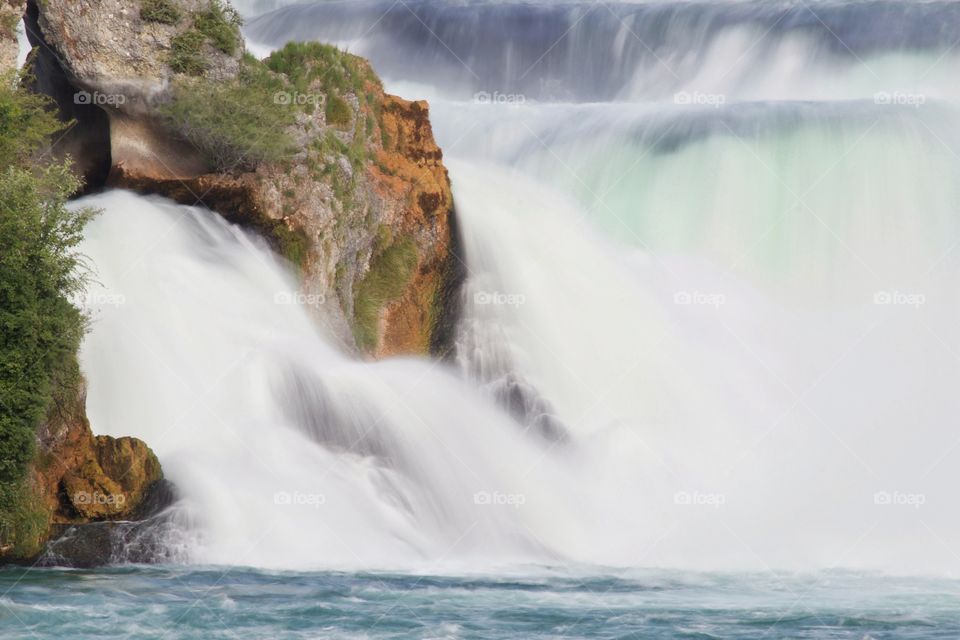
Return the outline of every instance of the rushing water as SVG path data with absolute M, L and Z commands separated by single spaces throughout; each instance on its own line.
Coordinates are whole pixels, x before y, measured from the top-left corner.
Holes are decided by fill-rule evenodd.
M 249 638 L 280 640 L 383 638 L 600 638 L 781 640 L 803 638 L 861 640 L 955 638 L 960 632 L 956 603 L 960 590 L 955 582 L 915 579 L 881 582 L 874 577 L 838 572 L 773 579 L 769 574 L 718 575 L 645 571 L 622 575 L 559 576 L 543 571 L 540 575 L 456 578 L 390 573 L 317 573 L 269 572 L 237 568 L 131 567 L 97 571 L 7 571 L 0 574 L 0 590 L 5 591 L 18 579 L 17 592 L 0 600 L 0 633 L 10 638 L 178 638 L 194 640 Z
M 252 48 L 265 51 L 297 37 L 333 41 L 369 57 L 391 90 L 409 97 L 430 97 L 434 127 L 450 168 L 469 275 L 455 367 L 411 359 L 371 364 L 345 358 L 297 303 L 288 269 L 259 242 L 207 212 L 114 191 L 86 200 L 106 211 L 89 229 L 86 248 L 98 271 L 93 328 L 81 358 L 90 381 L 88 408 L 96 432 L 141 436 L 153 446 L 184 495 L 171 514 L 177 534 L 168 542 L 186 566 L 85 571 L 3 572 L 2 624 L 40 636 L 100 637 L 108 621 L 120 636 L 152 637 L 159 626 L 184 637 L 266 637 L 953 638 L 959 635 L 958 583 L 947 578 L 891 578 L 890 574 L 954 576 L 960 569 L 956 416 L 960 367 L 960 218 L 957 90 L 960 1 L 545 2 L 352 0 L 305 3 L 247 2 L 248 33 Z

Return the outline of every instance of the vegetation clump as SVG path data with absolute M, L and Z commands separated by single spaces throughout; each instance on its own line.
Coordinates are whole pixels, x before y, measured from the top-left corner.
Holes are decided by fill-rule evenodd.
M 216 170 L 223 172 L 252 169 L 260 162 L 279 162 L 295 151 L 295 144 L 286 129 L 295 122 L 295 112 L 292 107 L 277 100 L 276 96 L 284 91 L 284 82 L 251 56 L 246 56 L 242 62 L 240 72 L 235 79 L 223 82 L 210 82 L 183 78 L 174 84 L 173 99 L 160 109 L 174 130 L 203 153 Z
M 362 351 L 373 352 L 378 346 L 378 334 L 379 315 L 382 308 L 402 296 L 414 273 L 419 259 L 415 245 L 412 239 L 406 237 L 395 241 L 388 227 L 381 227 L 367 273 L 356 287 L 354 298 L 354 335 L 358 346 Z
M 192 29 L 173 37 L 171 41 L 170 67 L 176 72 L 191 76 L 201 76 L 207 68 L 207 60 L 203 53 L 203 47 L 205 43 L 205 37 L 199 31 Z
M 191 25 L 187 30 L 175 36 L 171 41 L 170 66 L 175 72 L 190 76 L 200 76 L 209 68 L 209 62 L 204 50 L 208 45 L 225 54 L 233 55 L 240 49 L 242 38 L 240 31 L 243 21 L 239 13 L 221 0 L 211 0 L 204 8 L 191 14 Z M 163 3 L 169 0 L 150 0 Z
M 205 9 L 194 14 L 194 26 L 198 32 L 205 36 L 214 47 L 224 53 L 231 55 L 235 54 L 239 47 L 241 42 L 240 28 L 244 22 L 237 11 L 220 0 L 212 0 Z
M 84 315 L 71 301 L 85 286 L 85 269 L 76 249 L 82 238 L 82 230 L 95 212 L 65 206 L 70 195 L 81 187 L 68 162 L 45 161 L 50 136 L 63 128 L 48 100 L 22 89 L 17 77 L 6 76 L 0 80 L 0 405 L 0 546 L 5 550 L 26 550 L 38 540 L 47 523 L 26 482 L 27 467 L 35 457 L 36 430 L 60 398 L 66 398 L 81 385 L 76 355 L 86 324 Z
M 335 126 L 344 127 L 350 124 L 352 117 L 352 112 L 348 104 L 340 97 L 336 95 L 331 95 L 326 99 L 325 114 L 327 123 Z
M 182 13 L 174 3 L 169 0 L 142 0 L 140 15 L 143 20 L 150 22 L 172 25 L 179 23 L 182 18 Z

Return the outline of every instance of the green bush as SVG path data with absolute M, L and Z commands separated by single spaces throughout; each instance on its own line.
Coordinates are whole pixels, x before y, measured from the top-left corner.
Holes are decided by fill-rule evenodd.
M 19 549 L 38 539 L 45 518 L 24 482 L 27 467 L 34 458 L 36 431 L 65 387 L 80 384 L 76 355 L 85 327 L 85 318 L 69 299 L 84 287 L 85 271 L 77 249 L 84 227 L 94 212 L 66 208 L 67 199 L 81 186 L 68 162 L 43 161 L 50 134 L 60 129 L 48 100 L 24 91 L 14 79 L 6 76 L 0 84 L 0 543 Z
M 174 84 L 173 99 L 160 109 L 173 129 L 202 152 L 214 168 L 220 171 L 249 170 L 261 162 L 277 162 L 290 156 L 294 149 L 293 141 L 285 129 L 295 122 L 295 106 L 279 102 L 275 97 L 286 89 L 283 81 L 272 74 L 256 60 L 245 58 L 237 78 L 227 82 L 214 82 L 184 79 Z
M 0 169 L 5 169 L 13 165 L 23 165 L 39 152 L 50 136 L 65 127 L 57 118 L 53 105 L 47 98 L 27 91 L 17 89 L 16 79 L 8 75 L 0 77 Z
M 209 65 L 207 58 L 204 53 L 204 47 L 208 44 L 222 52 L 231 55 L 235 54 L 241 46 L 242 38 L 240 31 L 242 19 L 234 9 L 220 0 L 211 0 L 206 7 L 191 14 L 192 23 L 187 30 L 175 36 L 171 41 L 170 67 L 176 72 L 191 76 L 198 76 L 204 73 Z M 152 2 L 166 3 L 170 0 L 148 0 Z
M 236 10 L 220 0 L 212 0 L 207 8 L 194 14 L 194 27 L 209 40 L 214 47 L 227 54 L 233 55 L 239 47 L 241 40 L 239 29 L 242 25 L 242 19 Z
M 347 93 L 353 93 L 359 96 L 365 94 L 365 86 L 369 81 L 379 86 L 380 82 L 367 63 L 362 59 L 342 51 L 333 46 L 316 42 L 293 42 L 272 53 L 264 62 L 270 70 L 286 75 L 295 88 L 301 91 L 308 91 L 316 81 L 319 85 L 320 90 L 327 94 L 343 95 Z
M 182 18 L 182 12 L 169 0 L 143 0 L 140 13 L 141 18 L 146 21 L 155 22 L 170 25 L 177 24 Z

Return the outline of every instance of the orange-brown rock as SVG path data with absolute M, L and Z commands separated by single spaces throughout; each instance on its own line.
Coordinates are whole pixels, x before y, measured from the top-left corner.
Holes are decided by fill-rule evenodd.
M 135 438 L 125 437 L 93 436 L 84 410 L 85 392 L 79 389 L 75 400 L 64 406 L 56 406 L 38 432 L 40 456 L 31 469 L 29 482 L 38 500 L 50 516 L 50 524 L 71 524 L 107 520 L 123 520 L 135 517 L 141 505 L 153 486 L 163 478 L 161 467 L 156 457 L 146 444 Z
M 292 168 L 263 164 L 246 173 L 169 172 L 178 159 L 166 159 L 163 147 L 147 146 L 149 157 L 141 161 L 124 160 L 115 164 L 107 184 L 168 197 L 185 204 L 204 206 L 265 236 L 277 251 L 296 262 L 303 277 L 303 293 L 318 301 L 315 310 L 347 347 L 376 358 L 406 354 L 445 354 L 449 347 L 450 326 L 456 311 L 456 291 L 462 274 L 456 248 L 453 199 L 443 155 L 433 136 L 427 102 L 410 102 L 384 93 L 378 82 L 368 84 L 368 93 L 378 102 L 373 108 L 354 105 L 356 119 L 371 118 L 371 128 L 366 140 L 371 160 L 355 177 L 357 185 L 347 198 L 308 170 L 309 143 L 330 130 L 324 123 L 314 124 L 301 157 Z M 393 242 L 410 242 L 417 260 L 400 294 L 384 302 L 378 310 L 373 340 L 367 337 L 366 319 L 357 316 L 358 290 L 376 262 L 379 238 L 386 232 Z M 342 157 L 326 157 L 319 160 L 339 168 L 346 163 Z M 154 133 L 141 139 L 143 143 L 158 138 Z
M 346 349 L 373 357 L 407 354 L 444 354 L 449 350 L 462 270 L 457 251 L 453 198 L 442 153 L 434 140 L 426 101 L 407 101 L 386 94 L 367 60 L 315 43 L 272 55 L 275 66 L 241 57 L 242 47 L 228 54 L 205 42 L 202 51 L 205 72 L 194 77 L 171 63 L 175 40 L 192 28 L 194 18 L 171 25 L 145 20 L 138 8 L 120 0 L 46 0 L 28 3 L 27 18 L 35 48 L 36 89 L 55 98 L 64 118 L 77 124 L 58 145 L 60 153 L 69 153 L 91 187 L 114 186 L 167 196 L 185 204 L 204 206 L 261 234 L 300 269 L 303 299 Z M 222 154 L 223 145 L 204 146 L 204 141 L 228 139 L 237 115 L 191 121 L 189 113 L 198 113 L 218 99 L 198 105 L 183 96 L 204 95 L 204 88 L 229 88 L 239 85 L 243 103 L 268 116 L 248 129 L 284 134 L 292 142 L 282 158 L 250 155 L 249 138 L 240 137 L 241 158 Z M 208 0 L 175 0 L 186 17 L 208 5 Z M 266 92 L 256 92 L 265 84 L 243 84 L 247 78 L 267 75 L 273 83 Z M 307 96 L 315 109 L 299 109 L 290 97 Z M 170 106 L 188 105 L 187 115 L 171 116 Z M 287 101 L 276 100 L 279 87 L 287 89 Z

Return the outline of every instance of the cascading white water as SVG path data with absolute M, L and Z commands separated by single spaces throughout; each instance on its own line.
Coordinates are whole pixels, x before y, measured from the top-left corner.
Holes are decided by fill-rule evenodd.
M 949 546 L 960 532 L 956 472 L 960 317 L 957 301 L 960 182 L 952 76 L 959 65 L 939 24 L 957 24 L 960 3 L 677 3 L 620 4 L 579 21 L 578 3 L 416 3 L 394 8 L 367 1 L 291 6 L 252 21 L 250 35 L 274 46 L 293 35 L 348 41 L 413 98 L 432 80 L 432 119 L 449 163 L 470 273 L 459 343 L 463 377 L 421 360 L 353 363 L 327 346 L 301 307 L 281 304 L 296 287 L 268 251 L 210 215 L 115 192 L 94 200 L 108 212 L 91 227 L 88 250 L 107 289 L 126 295 L 125 305 L 102 307 L 84 351 L 92 423 L 99 432 L 140 435 L 156 448 L 195 519 L 198 561 L 291 566 L 397 566 L 425 559 L 445 563 L 568 561 L 705 568 L 849 566 L 939 572 L 960 570 Z M 497 26 L 542 25 L 535 42 L 572 30 L 537 68 L 528 42 Z M 462 101 L 474 92 L 530 92 L 522 107 Z M 675 37 L 650 40 L 654 57 L 630 38 L 655 34 L 664 23 Z M 672 95 L 724 97 L 721 105 L 685 105 Z M 476 505 L 486 492 L 522 505 Z M 884 97 L 923 97 L 923 104 L 884 104 Z M 278 505 L 292 495 L 324 504 Z M 534 102 L 559 94 L 579 104 Z M 517 409 L 512 420 L 493 400 Z M 638 102 L 583 103 L 614 97 Z M 618 65 L 605 69 L 613 45 Z
M 96 266 L 99 283 L 90 291 L 94 322 L 81 357 L 90 381 L 88 412 L 99 433 L 140 436 L 153 447 L 184 497 L 179 518 L 198 535 L 190 556 L 194 561 L 283 567 L 352 566 L 400 567 L 419 562 L 480 558 L 488 562 L 589 554 L 592 522 L 580 520 L 592 497 L 580 477 L 546 452 L 550 445 L 529 436 L 437 364 L 408 359 L 369 365 L 351 361 L 328 346 L 296 299 L 296 284 L 267 249 L 209 212 L 122 192 L 83 199 L 78 205 L 103 208 L 104 214 L 90 225 L 84 249 Z

